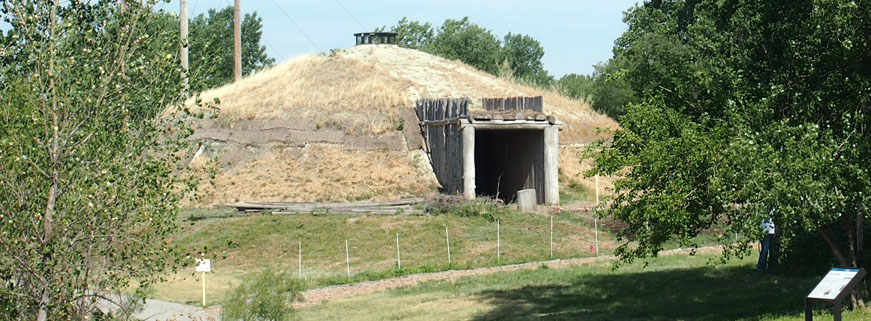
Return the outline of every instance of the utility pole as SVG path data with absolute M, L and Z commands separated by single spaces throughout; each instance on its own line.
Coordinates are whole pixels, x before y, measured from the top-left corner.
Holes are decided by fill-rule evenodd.
M 180 57 L 182 69 L 182 74 L 183 96 L 186 98 L 189 87 L 188 70 L 189 72 L 188 49 L 188 29 L 187 6 L 187 0 L 180 0 L 180 38 L 181 44 L 180 53 Z
M 241 0 L 235 0 L 234 13 L 234 61 L 235 81 L 239 81 L 241 78 L 241 16 L 240 10 L 241 4 L 240 5 Z

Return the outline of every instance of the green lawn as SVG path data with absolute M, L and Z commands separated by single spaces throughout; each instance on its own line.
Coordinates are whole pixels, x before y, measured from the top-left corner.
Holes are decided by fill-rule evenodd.
M 308 287 L 385 278 L 400 274 L 498 265 L 549 259 L 550 219 L 549 215 L 508 212 L 499 217 L 501 228 L 501 255 L 497 261 L 496 223 L 479 217 L 461 217 L 453 215 L 425 216 L 267 215 L 234 216 L 232 212 L 209 211 L 205 212 L 186 212 L 181 219 L 181 230 L 173 237 L 175 243 L 191 251 L 205 247 L 210 255 L 218 258 L 212 262 L 213 271 L 207 277 L 208 302 L 220 304 L 226 292 L 237 284 L 244 275 L 270 267 L 286 270 L 296 275 L 298 270 L 298 242 L 302 241 L 303 254 L 302 275 Z M 595 244 L 595 234 L 589 220 L 580 219 L 576 214 L 564 213 L 554 217 L 554 258 L 569 258 L 591 256 L 590 245 Z M 199 279 L 190 268 L 155 287 L 152 297 L 183 303 L 199 302 L 201 294 Z M 601 253 L 610 254 L 616 243 L 611 235 L 603 232 L 599 236 Z M 396 270 L 396 233 L 400 233 L 402 271 Z M 445 233 L 446 225 L 450 234 L 452 264 L 448 266 Z M 349 252 L 352 278 L 347 278 L 345 239 L 349 242 Z
M 418 286 L 335 301 L 299 310 L 298 315 L 304 320 L 522 320 L 536 319 L 557 320 L 803 320 L 803 298 L 821 277 L 788 277 L 756 273 L 752 257 L 719 266 L 706 265 L 713 254 L 695 256 L 673 255 L 650 260 L 647 269 L 638 263 L 611 270 L 608 262 L 561 269 L 542 269 L 508 272 L 465 278 L 455 281 L 431 282 Z M 844 320 L 868 320 L 871 314 L 867 312 L 846 312 Z M 831 320 L 832 315 L 816 315 L 815 320 Z M 818 313 L 824 313 L 825 307 L 819 306 Z

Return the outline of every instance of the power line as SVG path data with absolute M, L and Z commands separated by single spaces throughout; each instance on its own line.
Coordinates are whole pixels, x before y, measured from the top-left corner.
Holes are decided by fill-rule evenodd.
M 272 51 L 276 53 L 278 57 L 281 57 L 281 59 L 284 59 L 284 57 L 272 44 L 267 41 L 265 37 L 261 37 L 261 40 L 266 43 L 266 44 Z M 227 0 L 223 0 L 223 1 L 225 5 L 229 6 L 229 2 Z
M 284 56 L 273 46 L 264 38 L 261 38 L 261 40 L 265 42 L 267 46 L 271 48 L 276 54 L 279 57 L 283 60 L 284 58 Z
M 353 20 L 360 26 L 362 30 L 360 31 L 365 31 L 369 30 L 362 25 L 362 24 L 339 0 L 335 0 L 335 1 Z
M 271 1 L 289 20 L 308 40 L 320 53 L 322 51 L 315 43 L 312 39 L 287 13 L 273 0 L 271 0 Z

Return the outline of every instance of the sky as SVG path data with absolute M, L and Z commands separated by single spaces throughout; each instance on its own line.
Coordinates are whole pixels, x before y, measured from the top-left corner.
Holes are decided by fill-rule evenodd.
M 546 52 L 542 59 L 545 69 L 558 78 L 566 74 L 591 74 L 595 64 L 611 58 L 614 40 L 626 30 L 626 25 L 622 22 L 623 12 L 640 1 L 633 0 L 588 0 L 566 1 L 545 0 L 531 1 L 509 0 L 494 1 L 456 0 L 384 0 L 368 1 L 346 0 L 291 1 L 283 0 L 240 0 L 243 13 L 256 12 L 262 18 L 263 30 L 261 44 L 266 46 L 268 55 L 280 63 L 306 53 L 318 53 L 337 48 L 343 49 L 354 45 L 353 33 L 373 30 L 377 27 L 394 25 L 402 18 L 430 23 L 437 28 L 447 19 L 458 19 L 469 15 L 470 21 L 490 30 L 499 39 L 509 32 L 529 35 L 539 41 Z M 188 0 L 188 12 L 190 19 L 212 8 L 221 8 L 233 5 L 233 0 Z M 173 0 L 166 4 L 158 4 L 158 8 L 178 13 L 180 0 Z

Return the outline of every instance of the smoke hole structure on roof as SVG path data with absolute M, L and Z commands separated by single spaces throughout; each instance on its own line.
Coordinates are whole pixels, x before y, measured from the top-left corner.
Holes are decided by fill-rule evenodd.
M 354 34 L 356 41 L 355 45 L 385 44 L 394 44 L 397 42 L 395 40 L 397 33 L 391 32 L 361 32 Z

